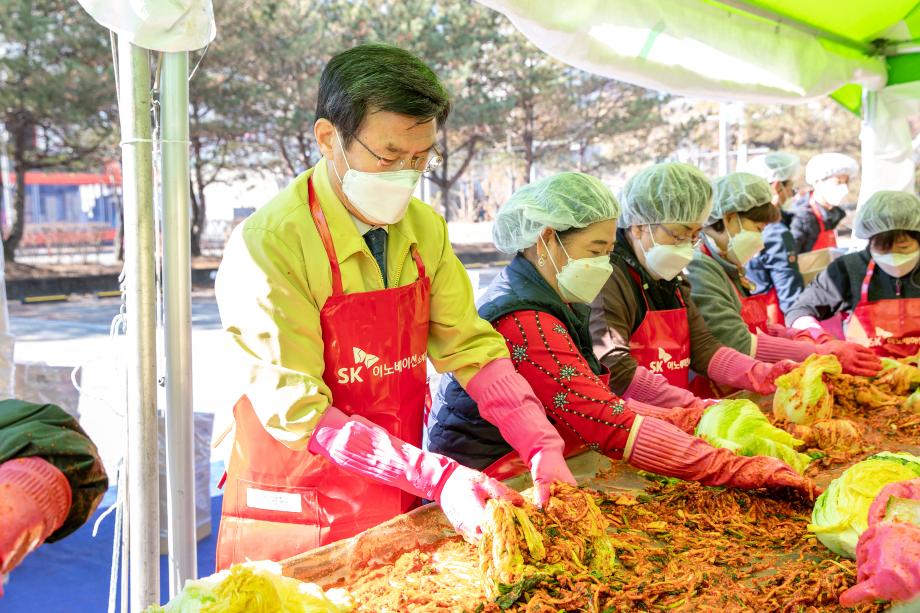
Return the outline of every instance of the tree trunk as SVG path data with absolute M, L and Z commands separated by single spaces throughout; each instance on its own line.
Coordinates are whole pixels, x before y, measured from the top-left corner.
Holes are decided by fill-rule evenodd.
M 524 184 L 530 184 L 535 160 L 534 143 L 534 105 L 529 101 L 524 104 L 524 128 L 522 136 L 525 160 Z
M 449 152 L 446 146 L 447 140 L 446 129 L 444 132 L 444 140 L 445 146 L 442 154 L 443 160 L 440 168 L 436 170 L 436 174 L 440 175 L 438 183 L 444 214 L 445 221 L 450 222 L 454 217 L 450 199 L 452 183 L 449 176 Z
M 24 234 L 25 218 L 25 174 L 27 170 L 24 158 L 28 132 L 25 126 L 17 125 L 14 132 L 13 145 L 13 157 L 16 186 L 14 198 L 14 209 L 8 236 L 4 240 L 4 257 L 7 262 L 15 262 L 15 252 L 19 245 Z
M 201 237 L 205 223 L 205 209 L 204 182 L 201 155 L 202 144 L 200 138 L 195 137 L 192 144 L 195 156 L 194 163 L 194 183 L 190 182 L 191 211 L 192 215 L 190 227 L 190 253 L 192 257 L 201 256 Z

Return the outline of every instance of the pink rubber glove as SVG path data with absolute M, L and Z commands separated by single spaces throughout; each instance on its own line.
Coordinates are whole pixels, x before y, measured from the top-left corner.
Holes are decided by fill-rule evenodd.
M 877 496 L 869 510 L 868 519 L 869 527 L 860 537 L 856 548 L 858 576 L 858 583 L 840 595 L 840 605 L 850 607 L 877 599 L 901 601 L 909 600 L 920 594 L 920 526 L 906 521 L 886 521 L 885 517 L 889 500 L 892 496 L 920 501 L 920 479 L 892 483 L 885 486 Z
M 780 325 L 768 323 L 766 327 L 766 334 L 770 336 L 789 339 L 792 340 L 806 340 L 811 342 L 813 340 L 810 334 L 804 330 L 799 330 Z
M 505 440 L 517 452 L 530 468 L 534 484 L 536 505 L 541 508 L 549 501 L 552 483 L 557 480 L 573 485 L 577 485 L 563 457 L 564 442 L 547 417 L 544 409 L 527 382 L 515 369 L 510 359 L 503 358 L 492 361 L 479 371 L 468 383 L 466 391 L 477 404 L 482 417 L 497 427 Z
M 0 574 L 7 574 L 63 524 L 70 511 L 72 500 L 71 487 L 65 475 L 53 465 L 38 457 L 27 457 L 8 461 L 0 465 Z
M 775 489 L 790 488 L 801 492 L 811 499 L 820 491 L 810 480 L 800 475 L 782 461 L 771 457 L 755 456 L 751 457 L 739 456 L 727 449 L 713 447 L 702 439 L 689 435 L 673 425 L 651 417 L 637 418 L 634 427 L 635 437 L 627 459 L 628 463 L 639 469 L 685 480 L 695 481 L 708 486 L 723 486 L 744 489 L 766 488 Z
M 449 521 L 461 535 L 470 540 L 478 538 L 485 502 L 490 498 L 502 498 L 517 504 L 523 504 L 523 497 L 504 485 L 439 454 L 426 452 L 391 435 L 383 428 L 362 417 L 350 417 L 331 406 L 318 424 L 310 440 L 308 449 L 311 453 L 322 455 L 340 467 L 354 473 L 400 489 L 419 497 L 438 501 Z
M 870 377 L 876 376 L 883 366 L 879 358 L 872 350 L 857 344 L 833 339 L 816 344 L 815 353 L 823 355 L 833 355 L 837 357 L 846 373 Z
M 775 392 L 775 379 L 796 367 L 796 363 L 788 360 L 784 360 L 771 364 L 761 362 L 728 347 L 722 347 L 716 351 L 711 360 L 708 369 L 708 377 L 717 383 L 766 395 Z
M 636 369 L 632 382 L 621 397 L 625 400 L 634 400 L 659 406 L 670 407 L 684 407 L 703 406 L 700 399 L 690 392 L 686 390 L 672 385 L 661 375 L 654 373 L 639 365 Z
M 641 402 L 634 400 L 626 401 L 626 407 L 638 415 L 646 417 L 652 417 L 671 424 L 683 431 L 692 434 L 700 420 L 707 407 L 702 406 L 665 408 Z

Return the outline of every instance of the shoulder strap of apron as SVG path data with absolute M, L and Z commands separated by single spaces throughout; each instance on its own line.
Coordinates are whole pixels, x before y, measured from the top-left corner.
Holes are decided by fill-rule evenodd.
M 331 235 L 323 212 L 316 197 L 311 176 L 308 180 L 309 204 L 310 211 L 316 227 L 324 246 L 330 264 L 333 289 L 333 295 L 341 295 L 343 292 L 343 288 L 340 269 Z
M 871 258 L 867 267 L 867 271 L 862 283 L 861 287 L 861 291 L 860 302 L 863 303 L 868 302 L 868 291 L 869 285 L 875 269 L 875 262 Z
M 316 197 L 311 176 L 308 181 L 309 204 L 310 212 L 322 241 L 329 260 L 332 275 L 333 295 L 339 295 L 343 293 L 343 288 L 340 269 L 337 259 L 333 241 L 323 212 Z M 416 247 L 412 248 L 412 255 L 417 267 L 419 279 L 424 279 L 426 275 L 425 267 Z
M 638 272 L 631 266 L 627 264 L 627 268 L 630 275 L 633 280 L 637 285 L 644 300 L 647 312 L 652 310 L 649 304 L 645 290 L 645 286 Z M 677 299 L 684 308 L 687 307 L 685 303 L 679 288 L 675 290 L 675 295 Z
M 712 252 L 704 240 L 700 245 L 701 251 L 706 255 L 714 259 Z M 744 297 L 730 277 L 729 278 L 729 284 L 735 292 L 738 298 L 743 301 Z
M 825 225 L 819 208 L 810 195 L 809 200 L 809 205 L 818 223 L 820 232 L 825 232 Z
M 643 281 L 637 271 L 627 264 L 628 273 L 637 285 L 644 301 L 646 307 L 646 311 L 652 310 L 647 299 L 646 293 L 644 287 Z

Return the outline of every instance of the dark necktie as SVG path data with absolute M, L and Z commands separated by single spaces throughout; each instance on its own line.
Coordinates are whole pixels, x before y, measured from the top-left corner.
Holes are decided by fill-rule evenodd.
M 380 267 L 384 282 L 384 287 L 387 287 L 386 249 L 387 233 L 383 228 L 376 228 L 364 234 L 364 238 L 372 254 Z

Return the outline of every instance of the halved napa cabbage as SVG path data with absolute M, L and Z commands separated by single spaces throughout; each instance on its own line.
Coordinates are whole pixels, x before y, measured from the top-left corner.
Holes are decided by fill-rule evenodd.
M 266 561 L 239 564 L 206 578 L 187 581 L 184 589 L 165 605 L 149 607 L 145 613 L 346 613 L 353 609 L 350 597 L 344 589 L 333 589 L 325 591 L 316 584 L 303 582 L 281 575 L 279 564 Z
M 796 452 L 795 448 L 803 445 L 803 441 L 772 425 L 754 402 L 744 399 L 735 399 L 722 401 L 707 409 L 697 426 L 695 434 L 716 447 L 728 448 L 739 455 L 750 456 L 758 455 L 774 457 L 784 461 L 801 474 L 812 460 L 808 455 Z
M 824 380 L 824 374 L 837 375 L 842 373 L 841 364 L 834 355 L 811 355 L 800 366 L 776 379 L 776 390 L 773 402 L 773 410 L 775 417 L 797 424 L 810 424 L 815 421 L 832 418 L 834 399 Z
M 833 552 L 846 557 L 855 558 L 855 550 L 859 536 L 868 528 L 868 511 L 873 501 L 884 486 L 890 483 L 908 480 L 920 477 L 920 458 L 907 453 L 880 452 L 852 466 L 830 484 L 827 489 L 816 501 L 809 530 L 817 535 L 818 539 Z

